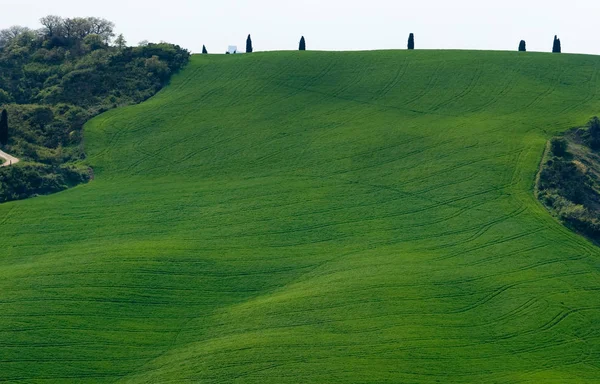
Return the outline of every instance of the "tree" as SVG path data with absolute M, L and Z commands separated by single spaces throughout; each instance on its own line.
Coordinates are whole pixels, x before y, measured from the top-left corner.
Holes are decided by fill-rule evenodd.
M 247 41 L 246 44 L 246 53 L 252 53 L 253 51 L 253 47 L 252 42 L 251 35 L 248 35 Z
M 302 36 L 299 44 L 299 50 L 301 51 L 305 51 L 306 49 L 306 44 L 304 36 Z
M 35 35 L 34 31 L 26 27 L 16 26 L 11 27 L 0 31 L 0 48 L 7 46 L 24 34 L 28 34 Z
M 107 46 L 104 42 L 103 38 L 100 36 L 95 34 L 91 34 L 86 36 L 83 40 L 84 45 L 90 50 L 93 51 L 100 49 L 106 48 Z
M 594 149 L 600 148 L 600 120 L 598 117 L 594 117 L 589 121 L 588 126 L 588 130 L 590 137 L 590 146 Z
M 521 40 L 519 46 L 518 51 L 521 52 L 526 52 L 526 44 L 525 40 Z
M 412 33 L 410 33 L 408 41 L 408 49 L 410 50 L 414 50 L 415 46 L 414 39 L 414 34 Z
M 120 50 L 122 50 L 126 48 L 127 44 L 123 34 L 121 34 L 116 38 L 115 42 L 115 46 Z
M 51 37 L 59 35 L 62 35 L 64 27 L 64 21 L 62 17 L 50 15 L 40 19 L 40 22 L 44 28 L 40 31 L 47 37 Z
M 45 38 L 50 48 L 60 46 L 69 47 L 78 46 L 84 38 L 90 35 L 98 35 L 105 45 L 109 44 L 114 36 L 114 23 L 105 19 L 92 17 L 84 18 L 79 17 L 63 19 L 62 17 L 50 15 L 39 20 L 43 27 L 40 32 Z
M 555 53 L 561 53 L 561 43 L 559 38 L 555 35 L 554 40 L 552 52 Z
M 202 54 L 208 54 L 207 50 L 205 46 L 206 45 L 203 45 L 202 52 Z
M 567 141 L 563 138 L 554 137 L 556 138 L 552 138 L 550 142 L 551 146 L 551 151 L 555 156 L 560 157 L 564 156 L 567 153 L 568 145 Z
M 8 140 L 9 136 L 8 131 L 8 114 L 5 108 L 2 112 L 0 119 L 0 145 L 4 145 L 8 144 Z
M 89 23 L 90 27 L 89 34 L 95 34 L 101 36 L 104 40 L 107 45 L 114 36 L 115 36 L 114 31 L 115 24 L 108 20 L 94 17 L 86 18 L 86 23 Z

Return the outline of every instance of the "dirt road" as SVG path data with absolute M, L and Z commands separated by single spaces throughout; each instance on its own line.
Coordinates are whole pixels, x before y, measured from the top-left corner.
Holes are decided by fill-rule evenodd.
M 0 166 L 7 166 L 18 163 L 19 161 L 19 159 L 12 156 L 0 150 L 0 158 L 6 159 L 6 161 L 2 164 Z

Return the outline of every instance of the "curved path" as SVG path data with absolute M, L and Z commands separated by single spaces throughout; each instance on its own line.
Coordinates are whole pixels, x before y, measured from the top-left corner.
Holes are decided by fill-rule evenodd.
M 0 158 L 6 159 L 6 161 L 0 165 L 0 166 L 4 167 L 5 166 L 10 166 L 10 165 L 18 163 L 20 161 L 19 159 L 8 154 L 0 150 Z

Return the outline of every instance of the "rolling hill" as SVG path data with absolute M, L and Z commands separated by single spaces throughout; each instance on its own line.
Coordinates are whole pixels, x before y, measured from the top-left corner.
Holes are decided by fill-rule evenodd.
M 599 57 L 508 52 L 433 51 L 382 51 L 374 52 L 278 52 L 247 55 L 196 56 L 166 89 L 145 103 L 104 113 L 86 125 L 86 149 L 97 178 L 92 182 L 55 195 L 0 205 L 0 381 L 42 383 L 54 382 L 351 383 L 591 383 L 600 381 L 600 250 L 553 219 L 533 197 L 534 180 L 547 139 L 600 113 Z

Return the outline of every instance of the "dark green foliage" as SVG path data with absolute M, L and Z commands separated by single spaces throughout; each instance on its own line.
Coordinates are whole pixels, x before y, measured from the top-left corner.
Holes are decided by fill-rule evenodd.
M 16 27 L 0 32 L 0 104 L 5 106 L 11 117 L 11 138 L 8 152 L 26 162 L 35 162 L 53 166 L 48 172 L 55 172 L 60 164 L 85 159 L 82 142 L 82 127 L 89 118 L 115 107 L 142 102 L 157 93 L 169 80 L 172 74 L 178 71 L 188 62 L 190 55 L 188 51 L 171 44 L 147 44 L 137 47 L 127 47 L 122 35 L 115 42 L 116 46 L 108 45 L 112 36 L 112 23 L 102 19 L 93 18 L 81 19 L 64 19 L 51 16 L 42 19 L 43 29 L 36 33 L 26 29 Z
M 550 141 L 551 147 L 551 151 L 554 156 L 560 157 L 564 156 L 567 152 L 568 143 L 567 142 L 564 138 L 560 138 L 556 137 L 558 138 L 554 138 Z
M 7 106 L 11 118 L 12 136 L 10 153 L 24 160 L 39 162 L 47 164 L 59 164 L 84 158 L 82 146 L 82 129 L 85 122 L 91 117 L 93 112 L 84 108 L 68 104 L 46 105 L 17 105 L 13 104 Z
M 9 134 L 8 129 L 9 131 L 8 124 L 8 115 L 6 110 L 5 108 L 2 112 L 0 119 L 0 145 L 6 145 L 8 144 Z
M 415 49 L 414 34 L 412 33 L 410 33 L 408 41 L 408 48 L 409 50 L 413 50 Z
M 81 183 L 89 181 L 91 177 L 91 170 L 84 168 L 79 168 L 72 166 L 53 166 L 37 164 L 17 164 L 12 166 L 0 168 L 0 203 L 9 201 L 22 199 L 36 195 L 43 195 L 58 192 Z
M 251 35 L 248 35 L 246 43 L 246 53 L 252 53 L 253 51 L 253 47 L 251 37 Z
M 597 117 L 593 117 L 588 124 L 589 144 L 590 147 L 594 149 L 599 149 L 600 147 L 600 119 Z
M 572 160 L 568 160 L 564 158 L 553 157 L 546 164 L 540 175 L 540 190 L 555 190 L 559 195 L 576 204 L 584 204 L 587 198 L 586 197 L 591 190 L 591 182 L 588 176 L 582 172 Z
M 561 53 L 561 43 L 559 38 L 555 35 L 554 39 L 552 52 L 555 53 Z
M 565 223 L 575 230 L 596 240 L 600 240 L 600 195 L 598 191 L 600 191 L 600 158 L 594 150 L 586 146 L 592 136 L 592 130 L 600 130 L 600 120 L 594 118 L 588 124 L 588 128 L 571 131 L 564 137 L 551 139 L 551 157 L 543 164 L 538 183 L 538 196 L 544 205 Z M 569 141 L 573 143 L 573 153 L 569 153 L 568 148 Z
M 205 46 L 206 45 L 203 45 L 202 52 L 202 54 L 208 54 L 208 52 Z
M 519 46 L 518 51 L 521 52 L 526 52 L 526 44 L 525 40 L 521 40 Z
M 114 43 L 117 48 L 120 49 L 124 49 L 127 47 L 127 43 L 122 33 L 117 38 Z
M 9 109 L 16 115 L 11 126 L 14 131 L 12 154 L 18 157 L 24 156 L 26 160 L 41 161 L 27 149 L 25 144 L 54 148 L 58 146 L 78 145 L 71 138 L 81 138 L 79 133 L 84 122 L 92 116 L 117 106 L 138 103 L 151 97 L 167 83 L 171 75 L 183 67 L 189 59 L 189 52 L 170 44 L 150 44 L 139 47 L 129 47 L 122 49 L 107 47 L 79 56 L 67 55 L 62 47 L 49 50 L 39 47 L 21 47 L 13 44 L 0 50 L 0 84 L 20 106 L 13 105 Z M 16 49 L 29 52 L 22 60 L 12 61 Z M 33 113 L 31 104 L 35 102 L 45 106 Z
M 304 36 L 302 36 L 299 44 L 299 50 L 301 51 L 305 51 L 306 49 L 306 44 Z
M 135 47 L 114 47 L 107 45 L 101 35 L 91 34 L 79 39 L 71 36 L 69 46 L 57 45 L 48 40 L 57 35 L 47 32 L 47 36 L 9 40 L 0 50 L 0 99 L 19 104 L 30 104 L 35 103 L 46 104 L 67 103 L 83 106 L 101 106 L 108 108 L 114 106 L 116 97 L 118 104 L 126 104 L 139 102 L 145 100 L 166 84 L 171 74 L 182 68 L 189 59 L 189 52 L 175 45 L 162 43 Z
M 50 49 L 56 47 L 60 47 L 80 49 L 82 41 L 91 36 L 97 36 L 94 40 L 98 41 L 107 46 L 114 36 L 114 23 L 101 18 L 92 17 L 82 18 L 78 17 L 74 18 L 66 18 L 50 15 L 39 20 L 43 28 L 37 32 L 43 38 L 45 46 Z

